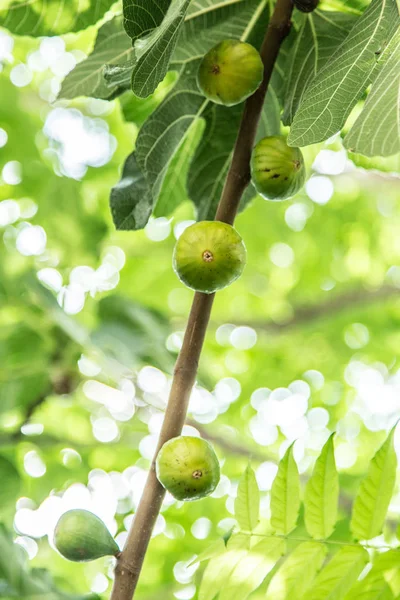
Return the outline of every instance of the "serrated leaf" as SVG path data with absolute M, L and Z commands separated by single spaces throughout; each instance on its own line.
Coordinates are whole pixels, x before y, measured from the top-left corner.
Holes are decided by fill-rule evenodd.
M 259 490 L 255 474 L 250 465 L 248 465 L 240 480 L 234 507 L 235 513 L 235 517 L 238 522 L 241 529 L 247 531 L 251 531 L 257 526 L 259 519 L 259 507 L 260 499 Z
M 304 146 L 322 141 L 338 132 L 344 124 L 352 109 L 369 84 L 376 67 L 377 52 L 381 52 L 392 36 L 398 19 L 398 13 L 394 0 L 373 0 L 363 14 L 356 22 L 349 34 L 330 59 L 320 71 L 308 87 L 293 121 L 288 141 L 291 146 Z
M 303 600 L 342 600 L 356 581 L 361 572 L 368 561 L 368 553 L 363 547 L 350 546 L 340 549 L 334 556 L 328 564 L 317 576 L 310 587 L 303 596 Z
M 231 537 L 228 543 L 227 549 L 224 553 L 210 561 L 205 570 L 199 590 L 199 600 L 213 600 L 219 593 L 235 568 L 248 553 L 250 541 L 250 536 L 242 534 L 238 534 Z
M 133 69 L 131 82 L 133 92 L 140 97 L 146 97 L 153 93 L 157 86 L 163 79 L 167 73 L 170 60 L 174 51 L 190 0 L 175 0 L 171 3 L 164 0 L 161 5 L 170 5 L 161 23 L 156 28 L 153 21 L 153 30 L 145 36 L 138 39 L 138 29 L 134 11 L 137 7 L 137 0 L 124 0 L 123 4 L 124 8 L 125 26 L 127 33 L 133 39 L 136 62 Z M 141 6 L 140 16 L 145 15 L 152 20 L 154 15 L 160 15 L 160 2 L 155 0 L 146 0 L 145 7 Z
M 200 563 L 220 555 L 226 551 L 226 547 L 223 538 L 218 538 L 220 539 L 215 540 L 211 545 L 202 552 L 195 558 L 194 558 L 188 563 L 188 567 L 198 562 Z
M 132 153 L 127 159 L 124 165 L 121 180 L 112 188 L 110 198 L 110 206 L 113 219 L 115 225 L 118 230 L 135 230 L 143 228 L 146 224 L 151 213 L 153 203 L 149 187 L 145 178 L 137 163 L 136 153 Z
M 277 474 L 274 480 L 271 491 L 271 524 L 277 532 L 285 534 L 290 533 L 295 528 L 297 521 L 300 505 L 300 485 L 298 469 L 293 454 L 293 445 L 291 445 L 280 462 Z
M 266 600 L 282 600 L 294 598 L 300 598 L 303 594 L 311 585 L 317 573 L 320 569 L 323 563 L 327 553 L 326 545 L 316 542 L 311 541 L 302 543 L 291 553 L 277 572 L 272 579 L 267 591 Z
M 355 500 L 350 525 L 352 533 L 356 539 L 365 540 L 371 539 L 381 533 L 394 488 L 396 476 L 397 460 L 393 442 L 394 432 L 393 428 L 387 439 L 377 452 L 371 462 L 369 468 L 368 473 L 361 485 Z
M 258 542 L 240 561 L 235 567 L 229 577 L 226 581 L 219 595 L 219 600 L 245 600 L 255 590 L 261 585 L 265 578 L 285 552 L 285 540 L 271 537 Z
M 287 73 L 287 86 L 285 96 L 284 112 L 281 120 L 286 125 L 290 125 L 301 101 L 304 93 L 313 78 L 330 59 L 337 48 L 348 34 L 356 19 L 356 15 L 339 12 L 317 10 L 311 13 L 303 15 L 299 31 L 288 58 Z
M 45 36 L 60 35 L 64 33 L 75 32 L 85 29 L 101 20 L 105 14 L 115 2 L 115 0 L 89 0 L 86 4 L 78 0 L 31 0 L 27 2 L 12 2 L 7 8 L 0 10 L 0 26 L 6 28 L 14 34 L 30 36 Z M 80 10 L 81 4 L 85 4 L 85 10 Z
M 334 434 L 332 434 L 324 446 L 317 460 L 311 477 L 307 484 L 306 488 L 304 501 L 305 515 L 305 523 L 308 533 L 313 537 L 319 539 L 326 539 L 332 534 L 337 518 L 339 490 L 339 483 L 334 454 L 334 448 L 333 444 Z
M 74 98 L 80 96 L 90 96 L 102 99 L 110 99 L 126 90 L 126 85 L 122 84 L 108 85 L 103 76 L 104 64 L 109 62 L 117 63 L 125 67 L 132 65 L 133 53 L 130 39 L 124 31 L 121 17 L 116 17 L 100 27 L 93 51 L 88 58 L 77 65 L 64 79 L 58 98 Z
M 344 144 L 349 150 L 369 156 L 389 156 L 400 152 L 400 28 L 384 53 L 383 64 L 362 111 L 360 115 L 344 140 Z
M 394 600 L 394 596 L 389 586 L 384 578 L 381 574 L 377 573 L 372 570 L 368 574 L 364 579 L 356 584 L 350 591 L 344 600 L 352 600 L 355 598 L 358 600 Z

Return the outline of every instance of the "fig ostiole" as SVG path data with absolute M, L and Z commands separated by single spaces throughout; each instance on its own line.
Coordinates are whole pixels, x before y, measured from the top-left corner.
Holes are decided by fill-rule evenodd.
M 231 106 L 241 103 L 255 92 L 263 81 L 264 66 L 259 53 L 254 47 L 247 43 L 236 40 L 224 40 L 212 48 L 204 57 L 200 65 L 197 78 L 199 88 L 205 97 L 218 104 Z
M 218 459 L 210 443 L 201 438 L 189 436 L 180 436 L 170 440 L 163 445 L 157 456 L 156 463 L 156 475 L 163 487 L 171 493 L 174 498 L 181 501 L 193 501 L 206 497 L 214 491 L 220 481 L 220 468 Z
M 287 199 L 295 195 L 304 185 L 306 174 L 305 166 L 303 156 L 300 149 L 288 146 L 284 136 L 270 136 L 264 138 L 258 142 L 253 151 L 251 159 L 251 172 L 253 184 L 259 194 L 267 200 L 278 201 Z
M 71 561 L 78 562 L 85 562 L 94 560 L 101 557 L 110 555 L 116 557 L 119 553 L 119 548 L 109 531 L 101 519 L 89 511 L 80 509 L 74 509 L 63 514 L 57 523 L 54 534 L 54 545 L 63 557 Z
M 173 267 L 180 280 L 188 287 L 197 291 L 209 294 L 225 288 L 236 280 L 241 275 L 246 263 L 246 249 L 240 234 L 230 225 L 217 221 L 200 221 L 186 228 L 177 241 L 173 256 Z

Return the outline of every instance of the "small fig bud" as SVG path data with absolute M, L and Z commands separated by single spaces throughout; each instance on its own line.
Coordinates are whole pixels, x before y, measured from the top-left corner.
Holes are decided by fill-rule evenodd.
M 117 555 L 120 549 L 101 519 L 89 511 L 78 509 L 74 509 L 63 514 L 56 525 L 54 536 L 54 545 L 63 557 L 69 560 L 77 562 L 85 562 L 93 560 L 103 556 L 112 555 Z
M 246 249 L 240 234 L 230 225 L 217 221 L 201 221 L 188 227 L 179 238 L 174 249 L 173 262 L 174 269 L 179 278 L 184 284 L 192 289 L 205 293 L 213 293 L 226 287 L 236 280 L 242 274 L 246 261 Z
M 188 436 L 180 436 L 170 440 L 163 445 L 156 459 L 156 472 L 159 482 L 177 499 L 183 501 L 192 501 L 200 499 L 212 493 L 217 486 L 220 478 L 220 468 L 218 459 L 211 445 L 201 438 Z
M 232 106 L 242 102 L 256 91 L 263 80 L 264 68 L 259 52 L 250 44 L 234 40 L 225 40 L 213 47 L 204 57 L 200 65 L 198 75 L 198 86 L 204 96 L 215 103 L 227 106 Z
M 288 147 L 284 136 L 271 136 L 262 139 L 255 147 L 252 154 L 251 163 L 251 167 L 252 181 L 258 193 L 267 200 L 279 201 L 289 198 L 297 193 L 304 184 L 306 174 L 305 169 L 303 156 L 299 148 Z
M 314 11 L 317 7 L 319 3 L 319 0 L 293 0 L 295 7 L 302 12 L 307 13 Z

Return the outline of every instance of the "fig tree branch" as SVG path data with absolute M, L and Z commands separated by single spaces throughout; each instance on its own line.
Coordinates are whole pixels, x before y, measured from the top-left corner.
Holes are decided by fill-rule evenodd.
M 210 316 L 214 295 L 208 295 L 196 292 L 194 298 L 181 350 L 176 365 L 170 395 L 161 432 L 155 454 L 140 503 L 137 510 L 124 548 L 115 570 L 115 577 L 111 600 L 131 600 L 135 592 L 153 528 L 161 507 L 165 491 L 156 478 L 155 469 L 155 459 L 162 445 L 170 439 L 180 435 L 185 422 L 190 395 L 196 378 L 199 360 Z M 289 32 L 293 7 L 292 0 L 277 0 L 260 52 L 264 65 L 264 79 L 259 89 L 246 102 L 235 146 L 232 160 L 215 218 L 230 224 L 233 223 L 244 191 L 250 182 L 250 160 L 259 121 L 272 72 L 282 43 Z
M 243 322 L 235 320 L 234 325 L 245 325 L 253 328 L 259 331 L 265 331 L 278 334 L 282 331 L 299 326 L 310 324 L 320 319 L 330 318 L 347 310 L 353 310 L 355 306 L 361 307 L 377 302 L 384 302 L 391 298 L 400 296 L 400 288 L 394 285 L 385 285 L 374 290 L 355 289 L 339 294 L 320 303 L 295 307 L 292 316 L 287 320 L 281 323 L 270 321 L 254 321 L 244 320 Z M 223 323 L 212 322 L 216 328 Z

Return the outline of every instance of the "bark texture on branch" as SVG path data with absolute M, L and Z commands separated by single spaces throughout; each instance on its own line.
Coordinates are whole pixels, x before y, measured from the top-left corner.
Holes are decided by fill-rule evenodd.
M 155 459 L 161 446 L 170 439 L 180 435 L 185 422 L 190 395 L 196 378 L 199 360 L 210 316 L 214 295 L 196 293 L 194 299 L 187 326 L 181 351 L 176 364 L 171 391 L 157 448 L 148 476 L 144 491 L 133 521 L 124 549 L 117 563 L 111 600 L 132 600 L 134 595 L 153 528 L 161 507 L 165 492 L 155 475 Z M 243 193 L 250 182 L 250 158 L 270 78 L 282 43 L 289 32 L 293 7 L 292 0 L 277 0 L 274 12 L 270 20 L 260 53 L 264 63 L 264 80 L 257 92 L 246 101 L 230 167 L 217 211 L 216 219 L 233 225 Z

